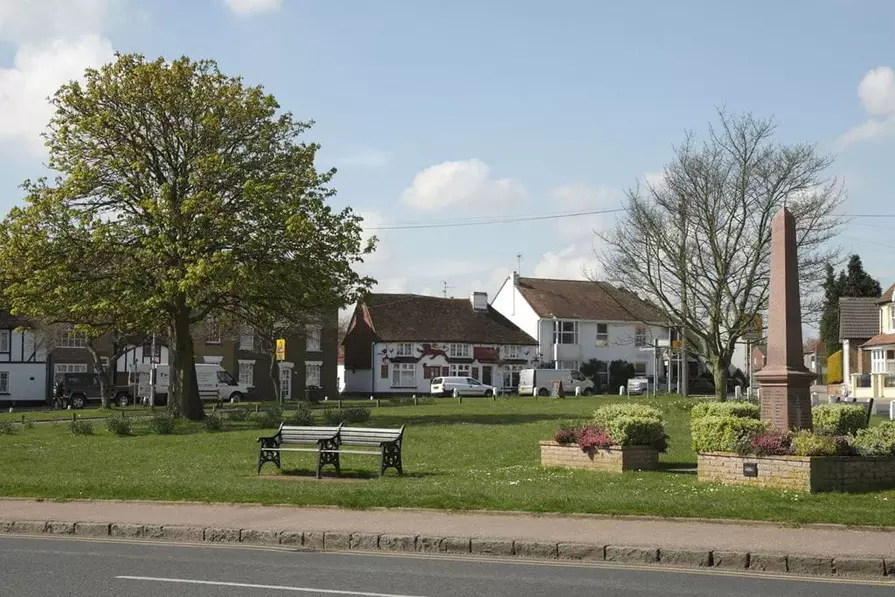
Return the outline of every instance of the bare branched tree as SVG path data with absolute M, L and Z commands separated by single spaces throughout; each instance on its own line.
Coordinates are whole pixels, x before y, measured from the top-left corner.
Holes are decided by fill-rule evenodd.
M 775 123 L 749 115 L 731 116 L 721 111 L 719 125 L 710 127 L 706 140 L 699 144 L 691 133 L 676 151 L 660 183 L 640 185 L 628 191 L 625 213 L 612 231 L 598 235 L 604 246 L 598 254 L 608 280 L 617 281 L 659 306 L 669 318 L 688 328 L 687 337 L 696 341 L 695 350 L 711 367 L 718 396 L 725 397 L 730 365 L 737 343 L 754 325 L 755 317 L 767 309 L 769 292 L 771 220 L 785 205 L 796 217 L 801 287 L 803 312 L 812 321 L 820 314 L 822 296 L 810 290 L 820 287 L 825 264 L 838 258 L 838 250 L 829 245 L 842 223 L 835 213 L 846 195 L 840 182 L 826 175 L 833 158 L 818 154 L 814 146 L 807 144 L 783 145 L 775 141 Z

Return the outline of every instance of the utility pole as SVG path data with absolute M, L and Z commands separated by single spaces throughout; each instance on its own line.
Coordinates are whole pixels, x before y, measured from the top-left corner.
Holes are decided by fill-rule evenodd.
M 681 387 L 681 396 L 688 397 L 689 393 L 688 388 L 689 366 L 688 356 L 687 325 L 686 319 L 688 315 L 687 288 L 687 240 L 688 236 L 687 203 L 687 197 L 682 197 L 681 205 L 682 227 L 681 262 L 679 266 L 681 274 L 681 300 L 682 304 L 681 341 L 682 374 L 680 379 Z
M 521 268 L 522 254 L 518 252 L 516 256 L 517 260 L 517 272 L 520 276 L 521 274 Z
M 156 354 L 156 350 L 157 342 L 155 333 L 153 333 L 152 338 L 151 347 L 150 370 L 150 378 L 149 405 L 151 410 L 154 409 L 154 405 L 157 381 Z
M 446 281 L 442 281 L 443 287 L 443 294 L 444 298 L 448 298 L 448 290 L 453 288 L 452 286 L 448 286 L 448 284 Z

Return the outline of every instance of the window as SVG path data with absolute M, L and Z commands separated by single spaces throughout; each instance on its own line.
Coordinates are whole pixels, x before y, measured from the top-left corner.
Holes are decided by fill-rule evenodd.
M 470 376 L 471 372 L 471 366 L 467 364 L 454 364 L 450 366 L 449 372 L 449 376 L 466 377 Z
M 247 386 L 251 387 L 255 386 L 253 381 L 255 361 L 239 361 L 239 371 L 238 369 L 239 382 Z
M 380 369 L 380 378 L 383 379 L 388 379 L 389 375 L 389 365 L 387 364 L 381 364 Z
M 518 388 L 520 371 L 525 367 L 522 365 L 510 365 L 505 368 L 503 374 L 503 388 Z
M 292 368 L 280 368 L 280 381 L 281 395 L 284 401 L 291 399 L 291 394 Z
M 88 373 L 88 364 L 82 364 L 59 363 L 54 366 L 54 370 L 55 374 L 76 373 Z
M 596 372 L 595 381 L 598 386 L 602 388 L 607 386 L 609 382 L 609 361 L 597 361 L 596 366 Z
M 0 394 L 9 394 L 9 372 L 0 372 Z
M 59 348 L 85 348 L 87 343 L 87 337 L 86 332 L 73 330 L 70 327 L 64 330 L 59 340 Z
M 396 350 L 396 357 L 413 357 L 413 343 L 398 343 Z
M 633 362 L 635 375 L 640 377 L 647 375 L 647 364 L 644 362 Z
M 889 328 L 890 332 L 895 332 L 895 304 L 888 306 L 889 314 Z
M 10 353 L 10 330 L 0 330 L 0 353 Z
M 305 364 L 305 387 L 321 387 L 321 375 L 322 363 L 316 362 L 309 362 Z
M 635 327 L 635 347 L 644 347 L 649 345 L 647 338 L 647 331 L 646 327 L 642 326 Z
M 578 344 L 578 321 L 554 321 L 553 340 L 553 344 L 569 344 L 571 345 Z
M 603 347 L 608 346 L 609 342 L 608 324 L 602 323 L 598 323 L 595 342 L 595 346 L 599 347 Z
M 451 344 L 449 347 L 449 356 L 452 358 L 468 358 L 470 354 L 469 345 L 465 344 Z
M 205 340 L 206 344 L 221 344 L 221 333 L 219 324 L 215 318 L 210 317 L 206 320 L 205 327 Z
M 569 369 L 573 371 L 578 371 L 578 361 L 558 361 L 556 365 L 556 369 Z
M 518 359 L 523 358 L 519 355 L 521 355 L 520 346 L 504 346 L 504 359 Z
M 885 354 L 884 350 L 877 349 L 871 351 L 871 373 L 885 373 L 886 369 Z
M 217 371 L 216 373 L 217 379 L 219 383 L 224 384 L 231 386 L 238 385 L 236 380 L 226 371 Z
M 248 330 L 244 331 L 240 338 L 239 349 L 245 351 L 254 351 L 254 335 L 252 331 Z
M 306 351 L 319 352 L 321 349 L 321 332 L 322 330 L 320 326 L 313 326 L 309 325 L 306 329 Z
M 392 387 L 397 388 L 416 388 L 415 368 L 415 364 L 411 363 L 397 363 L 392 366 Z

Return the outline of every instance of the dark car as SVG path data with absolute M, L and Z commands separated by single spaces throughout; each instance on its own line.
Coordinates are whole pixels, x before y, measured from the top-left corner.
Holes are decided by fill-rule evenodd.
M 100 402 L 102 397 L 101 388 L 97 374 L 93 373 L 66 373 L 57 374 L 54 381 L 57 388 L 61 383 L 62 399 L 74 409 L 81 409 L 89 402 Z M 132 402 L 132 393 L 129 388 L 121 387 L 112 387 L 112 400 L 114 405 L 125 406 Z

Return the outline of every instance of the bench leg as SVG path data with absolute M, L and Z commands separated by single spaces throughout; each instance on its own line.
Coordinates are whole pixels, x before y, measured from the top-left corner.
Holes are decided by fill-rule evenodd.
M 403 474 L 401 451 L 401 446 L 400 442 L 383 444 L 382 449 L 381 465 L 380 476 L 384 475 L 387 469 L 393 468 L 397 471 L 399 475 Z
M 318 461 L 316 474 L 317 478 L 321 478 L 322 468 L 327 465 L 331 465 L 335 467 L 336 475 L 340 476 L 340 464 L 339 453 L 331 451 L 325 452 L 323 450 L 338 450 L 338 444 L 332 441 L 328 441 L 321 444 L 321 449 L 318 453 Z
M 259 473 L 264 463 L 269 462 L 274 463 L 280 470 L 280 453 L 278 449 L 279 445 L 275 440 L 265 438 L 261 440 L 261 445 L 259 448 L 259 452 L 257 468 L 257 473 Z

